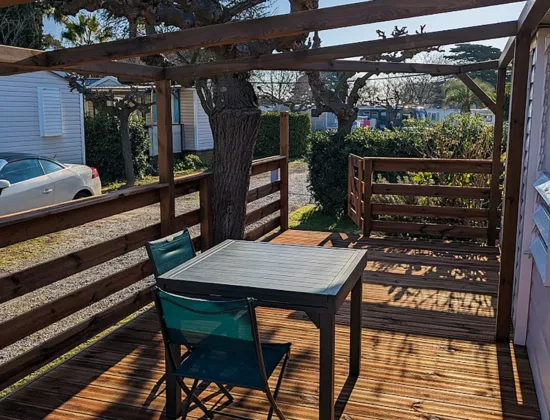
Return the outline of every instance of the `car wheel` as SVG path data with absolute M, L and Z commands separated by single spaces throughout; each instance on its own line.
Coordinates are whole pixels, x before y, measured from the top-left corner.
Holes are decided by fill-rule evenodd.
M 73 200 L 77 200 L 83 198 L 89 197 L 92 195 L 89 191 L 83 190 L 81 191 L 80 191 L 74 196 Z

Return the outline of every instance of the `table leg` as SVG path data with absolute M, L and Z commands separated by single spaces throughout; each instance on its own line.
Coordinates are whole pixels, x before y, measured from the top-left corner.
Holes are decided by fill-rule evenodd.
M 362 276 L 360 276 L 351 292 L 350 329 L 350 360 L 349 373 L 353 376 L 359 376 L 360 372 L 361 354 L 362 326 L 361 327 L 362 309 Z
M 335 371 L 335 315 L 328 313 L 320 313 L 320 376 L 319 399 L 319 420 L 334 420 L 334 393 Z
M 176 377 L 172 373 L 172 366 L 166 353 L 165 357 L 166 375 L 165 373 L 166 388 L 166 416 L 171 419 L 178 418 L 181 412 L 182 404 L 181 388 L 176 381 Z M 181 357 L 181 346 L 178 344 L 169 344 L 170 349 L 164 350 L 167 352 L 171 350 L 176 361 L 179 361 Z

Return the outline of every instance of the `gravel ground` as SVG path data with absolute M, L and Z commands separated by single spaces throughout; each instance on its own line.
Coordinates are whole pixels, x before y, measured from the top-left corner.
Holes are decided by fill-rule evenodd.
M 26 268 L 128 233 L 159 222 L 160 218 L 159 204 L 157 204 L 94 222 L 45 237 L 38 242 L 32 241 L 3 249 L 0 259 L 0 276 Z M 139 262 L 146 258 L 146 251 L 142 248 L 28 294 L 0 305 L 0 323 L 59 297 L 70 293 L 79 288 Z M 147 285 L 153 283 L 153 278 L 149 277 L 78 312 L 0 351 L 0 364 L 20 354 L 26 350 L 88 318 L 95 313 L 108 307 Z M 302 162 L 295 162 L 290 165 L 289 176 L 289 206 L 291 211 L 312 202 L 307 186 L 307 165 Z M 176 199 L 176 215 L 182 214 L 197 208 L 199 204 L 198 193 Z M 252 178 L 250 189 L 269 183 L 270 174 L 266 173 Z M 259 200 L 249 205 L 250 210 L 260 207 L 277 198 L 275 194 Z M 199 234 L 198 226 L 190 230 L 193 235 Z M 269 219 L 265 219 L 247 229 L 251 229 Z M 276 217 L 277 213 L 270 217 Z

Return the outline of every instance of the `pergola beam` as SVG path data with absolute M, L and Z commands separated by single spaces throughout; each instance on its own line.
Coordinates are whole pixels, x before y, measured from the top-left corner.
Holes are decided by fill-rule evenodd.
M 134 81 L 152 81 L 164 79 L 164 68 L 123 62 L 103 62 L 57 69 L 71 72 L 91 74 L 110 75 Z M 39 66 L 38 65 L 21 68 L 13 65 L 12 62 L 21 59 L 27 59 L 30 57 L 36 57 L 43 53 L 43 51 L 9 46 L 0 46 L 0 57 L 4 57 L 6 61 L 10 60 L 10 64 L 0 67 L 0 76 L 5 76 L 33 71 L 53 70 L 52 68 Z
M 226 73 L 244 72 L 254 70 L 300 70 L 299 66 L 306 65 L 310 63 L 322 62 L 363 55 L 371 55 L 396 51 L 430 47 L 458 43 L 505 37 L 516 33 L 517 21 L 510 21 L 501 23 L 434 32 L 341 45 L 287 53 L 266 55 L 202 64 L 173 67 L 166 69 L 166 77 L 173 80 L 204 78 Z
M 515 36 L 513 36 L 508 39 L 507 43 L 504 48 L 499 59 L 499 68 L 506 68 L 509 64 L 513 58 L 514 54 L 515 44 Z
M 548 13 L 550 9 L 550 0 L 530 0 L 525 5 L 518 20 L 518 29 L 517 33 L 522 35 L 531 36 L 537 29 L 543 19 Z M 508 41 L 500 57 L 500 68 L 507 67 L 513 58 L 514 54 L 514 47 L 515 37 L 511 37 Z
M 383 62 L 368 61 L 348 60 L 333 60 L 331 61 L 321 62 L 298 65 L 292 70 L 305 71 L 338 72 L 361 72 L 384 73 L 403 73 L 426 74 L 434 76 L 441 76 L 450 75 L 475 71 L 492 70 L 498 68 L 498 61 L 489 61 L 464 65 L 431 64 L 421 63 L 405 63 Z
M 460 73 L 456 75 L 476 96 L 480 101 L 496 115 L 497 111 L 497 107 L 495 102 L 468 74 L 464 73 Z
M 323 30 L 437 14 L 469 9 L 517 2 L 518 0 L 419 0 L 412 2 L 408 0 L 373 0 L 371 1 L 293 13 L 252 20 L 231 22 L 223 24 L 152 35 L 132 39 L 115 41 L 47 52 L 26 57 L 13 57 L 0 55 L 0 64 L 10 64 L 20 68 L 41 66 L 54 69 L 103 61 L 148 55 L 179 50 L 200 48 L 297 35 L 307 32 Z

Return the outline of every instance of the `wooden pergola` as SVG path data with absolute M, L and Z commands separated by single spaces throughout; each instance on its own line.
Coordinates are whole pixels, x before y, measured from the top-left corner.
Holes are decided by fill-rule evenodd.
M 171 82 L 255 70 L 290 70 L 343 71 L 389 73 L 423 73 L 436 76 L 454 75 L 464 82 L 496 116 L 492 165 L 491 195 L 495 204 L 501 192 L 498 180 L 502 169 L 500 159 L 502 148 L 506 74 L 508 65 L 513 61 L 513 75 L 507 151 L 504 203 L 500 245 L 502 253 L 498 302 L 497 340 L 508 340 L 511 315 L 520 183 L 529 69 L 531 37 L 550 8 L 550 0 L 529 0 L 518 21 L 512 21 L 377 40 L 367 41 L 301 51 L 242 58 L 219 62 L 163 68 L 129 63 L 118 60 L 155 54 L 269 39 L 345 27 L 514 3 L 519 0 L 371 0 L 352 4 L 245 21 L 240 21 L 99 44 L 44 52 L 39 50 L 0 46 L 0 76 L 47 70 L 62 70 L 71 72 L 110 75 L 129 81 L 156 83 L 157 98 L 160 183 L 168 188 L 160 188 L 161 218 L 161 234 L 170 233 L 174 227 L 175 213 L 170 94 Z M 484 40 L 511 37 L 500 60 L 464 65 L 449 65 L 342 60 L 352 57 Z M 468 75 L 469 71 L 498 70 L 497 98 L 494 102 Z M 497 204 L 490 207 L 489 226 L 495 231 L 498 218 Z M 28 2 L 24 0 L 0 0 L 1 7 Z M 493 236 L 488 242 L 493 245 L 497 238 Z M 209 235 L 205 231 L 203 249 Z M 283 216 L 280 224 L 287 226 Z M 209 216 L 201 213 L 201 219 Z

